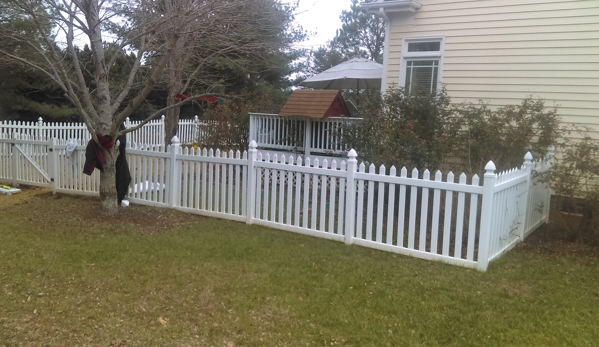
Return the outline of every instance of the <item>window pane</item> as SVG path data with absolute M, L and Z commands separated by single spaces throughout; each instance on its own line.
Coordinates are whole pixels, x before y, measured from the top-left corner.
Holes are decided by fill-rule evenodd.
M 440 43 L 441 42 L 438 41 L 434 42 L 418 42 L 408 43 L 408 52 L 425 52 L 436 51 L 440 51 Z
M 423 93 L 432 93 L 436 91 L 438 75 L 438 70 L 439 60 L 426 60 L 424 61 L 408 61 L 406 67 L 406 79 L 405 83 L 406 93 L 410 95 L 418 92 Z

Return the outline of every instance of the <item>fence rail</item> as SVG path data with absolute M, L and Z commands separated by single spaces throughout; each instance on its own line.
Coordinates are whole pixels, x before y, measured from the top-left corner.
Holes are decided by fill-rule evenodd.
M 174 208 L 209 216 L 253 223 L 426 259 L 486 270 L 489 262 L 507 251 L 548 219 L 550 188 L 533 178 L 533 170 L 542 171 L 550 169 L 553 152 L 544 160 L 533 161 L 529 152 L 522 167 L 496 174 L 492 161 L 488 163 L 482 182 L 477 175 L 470 177 L 448 173 L 401 169 L 358 165 L 356 151 L 350 150 L 348 159 L 297 157 L 293 155 L 260 153 L 255 142 L 251 142 L 249 152 L 182 148 L 177 140 L 170 147 L 130 143 L 127 149 L 132 181 L 128 199 L 141 204 Z M 15 184 L 29 184 L 50 187 L 53 191 L 80 194 L 97 194 L 99 187 L 99 175 L 97 171 L 91 176 L 81 175 L 84 158 L 84 146 L 79 146 L 67 159 L 64 139 L 37 140 L 27 134 L 10 138 L 0 133 L 0 178 Z

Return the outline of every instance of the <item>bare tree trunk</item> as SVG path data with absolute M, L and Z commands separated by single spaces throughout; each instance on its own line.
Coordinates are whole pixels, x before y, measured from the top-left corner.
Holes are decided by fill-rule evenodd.
M 180 107 L 175 107 L 167 110 L 166 115 L 164 120 L 165 138 L 165 144 L 167 145 L 171 144 L 171 141 L 174 136 L 177 135 L 178 129 L 178 125 L 180 113 Z M 178 102 L 175 98 L 177 90 L 170 89 L 167 102 L 167 107 L 174 105 Z
M 116 185 L 116 159 L 118 155 L 118 149 L 115 145 L 113 148 L 104 150 L 106 162 L 103 170 L 100 175 L 100 197 L 102 212 L 107 215 L 115 215 L 118 211 L 118 201 Z

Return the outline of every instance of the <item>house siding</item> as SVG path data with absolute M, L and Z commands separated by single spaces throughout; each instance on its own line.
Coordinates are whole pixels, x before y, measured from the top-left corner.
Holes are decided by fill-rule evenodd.
M 594 128 L 594 135 L 599 138 L 599 0 L 549 0 L 541 1 L 519 0 L 477 0 L 467 1 L 421 0 L 422 6 L 416 13 L 412 23 L 402 24 L 392 17 L 388 51 L 387 84 L 399 83 L 402 45 L 403 39 L 433 36 L 444 36 L 445 42 L 442 69 L 442 80 L 454 102 L 477 102 L 482 99 L 495 106 L 518 103 L 528 96 L 541 97 L 547 100 L 546 106 L 559 106 L 558 111 L 564 121 Z

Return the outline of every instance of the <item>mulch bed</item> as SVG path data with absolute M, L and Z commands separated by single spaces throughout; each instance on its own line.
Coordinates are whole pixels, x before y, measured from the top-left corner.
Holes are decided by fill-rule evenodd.
M 550 215 L 550 222 L 541 226 L 524 240 L 524 242 L 520 243 L 516 249 L 522 251 L 540 254 L 564 256 L 577 256 L 599 258 L 599 222 L 596 221 L 595 233 L 591 235 L 585 235 L 584 240 L 574 240 L 568 231 L 565 218 L 574 218 L 570 215 L 563 215 L 556 208 L 552 208 Z

